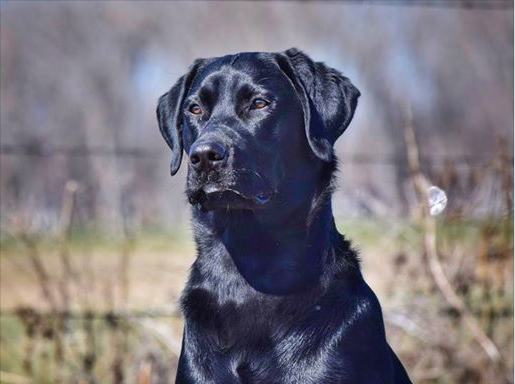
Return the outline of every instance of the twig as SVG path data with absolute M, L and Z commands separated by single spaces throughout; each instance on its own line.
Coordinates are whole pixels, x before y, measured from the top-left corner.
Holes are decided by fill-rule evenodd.
M 32 268 L 35 273 L 44 298 L 47 302 L 51 310 L 56 313 L 58 312 L 58 304 L 51 287 L 51 279 L 39 253 L 38 247 L 33 239 L 26 233 L 22 231 L 20 238 L 29 251 L 29 258 Z
M 428 197 L 428 190 L 431 185 L 429 181 L 423 174 L 420 167 L 419 153 L 414 130 L 412 123 L 412 115 L 410 106 L 408 105 L 405 111 L 405 139 L 407 147 L 408 162 L 411 173 L 412 182 L 420 198 L 425 202 L 422 212 L 425 226 L 424 241 L 425 250 L 427 254 L 430 270 L 436 284 L 450 305 L 458 312 L 465 323 L 470 330 L 474 338 L 493 362 L 498 363 L 502 362 L 501 354 L 493 341 L 489 338 L 453 288 L 451 284 L 445 275 L 444 270 L 438 256 L 438 252 L 436 244 L 436 218 L 429 214 Z
M 62 275 L 59 284 L 62 302 L 62 306 L 64 310 L 69 310 L 70 304 L 70 288 L 71 284 L 74 279 L 74 274 L 69 255 L 68 245 L 71 229 L 74 207 L 76 193 L 78 189 L 78 183 L 73 180 L 69 180 L 65 185 L 63 200 L 61 211 L 61 231 L 59 241 L 60 247 L 59 257 L 62 269 Z
M 505 138 L 500 138 L 498 142 L 499 150 L 499 164 L 498 166 L 501 180 L 501 184 L 504 195 L 505 202 L 507 211 L 508 214 L 513 212 L 513 199 L 512 195 L 513 187 L 513 160 L 510 161 L 508 153 L 507 143 Z
M 152 373 L 152 362 L 147 360 L 146 360 L 141 363 L 139 370 L 138 379 L 138 384 L 149 384 L 151 383 Z
M 391 311 L 384 314 L 384 318 L 386 322 L 400 329 L 409 335 L 418 339 L 426 344 L 430 344 L 430 336 L 427 331 L 409 316 L 399 312 Z

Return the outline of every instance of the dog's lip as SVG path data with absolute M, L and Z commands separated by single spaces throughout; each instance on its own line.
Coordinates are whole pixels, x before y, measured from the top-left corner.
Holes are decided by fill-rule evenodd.
M 273 192 L 265 191 L 260 191 L 250 196 L 235 188 L 229 187 L 223 187 L 213 184 L 209 184 L 195 191 L 189 195 L 189 203 L 194 204 L 201 203 L 206 200 L 215 200 L 221 198 L 225 194 L 232 194 L 243 201 L 247 201 L 254 204 L 259 207 L 266 205 L 273 197 Z
M 203 189 L 206 195 L 215 194 L 220 194 L 226 192 L 233 193 L 246 200 L 252 201 L 260 205 L 263 205 L 269 202 L 273 194 L 272 192 L 260 191 L 255 194 L 248 196 L 239 190 L 232 188 L 222 188 L 218 186 L 214 185 L 206 185 Z

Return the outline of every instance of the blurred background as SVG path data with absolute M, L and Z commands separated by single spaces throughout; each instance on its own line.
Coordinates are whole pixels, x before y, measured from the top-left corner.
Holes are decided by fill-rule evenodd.
M 160 134 L 155 119 L 156 100 L 184 73 L 195 58 L 223 55 L 240 51 L 280 51 L 295 46 L 347 75 L 362 93 L 353 123 L 335 145 L 340 164 L 334 207 L 338 227 L 360 251 L 365 277 L 382 302 L 388 338 L 416 383 L 513 383 L 513 3 L 509 1 L 389 1 L 308 2 L 140 1 L 85 2 L 79 1 L 3 1 L 0 5 L 1 92 L 0 203 L 0 383 L 173 383 L 183 326 L 176 304 L 195 254 L 190 232 L 188 204 L 184 195 L 185 163 L 177 177 L 169 177 L 170 153 Z M 437 216 L 429 216 L 426 202 L 429 185 L 439 186 L 447 195 L 447 208 Z

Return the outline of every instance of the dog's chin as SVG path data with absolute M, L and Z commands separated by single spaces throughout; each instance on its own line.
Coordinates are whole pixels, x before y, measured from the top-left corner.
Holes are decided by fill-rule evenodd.
M 248 196 L 234 189 L 224 189 L 209 185 L 197 190 L 188 193 L 188 199 L 191 205 L 200 205 L 203 209 L 208 211 L 219 210 L 252 210 L 264 208 L 271 199 L 272 194 L 263 192 L 248 195 Z

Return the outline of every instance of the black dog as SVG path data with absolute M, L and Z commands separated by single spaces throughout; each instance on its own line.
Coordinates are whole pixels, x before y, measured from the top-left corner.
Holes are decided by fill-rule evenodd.
M 181 301 L 186 322 L 176 383 L 259 383 L 263 384 L 286 383 L 410 383 L 407 374 L 386 340 L 381 311 L 377 298 L 362 278 L 356 253 L 335 227 L 331 205 L 332 179 L 336 166 L 333 145 L 352 119 L 360 93 L 347 78 L 322 63 L 316 63 L 299 50 L 291 49 L 283 53 L 247 53 L 197 60 L 190 69 L 159 101 L 157 112 L 160 130 L 173 153 L 170 173 L 175 174 L 180 166 L 183 149 L 189 156 L 187 195 L 192 206 L 194 235 L 198 254 Z

